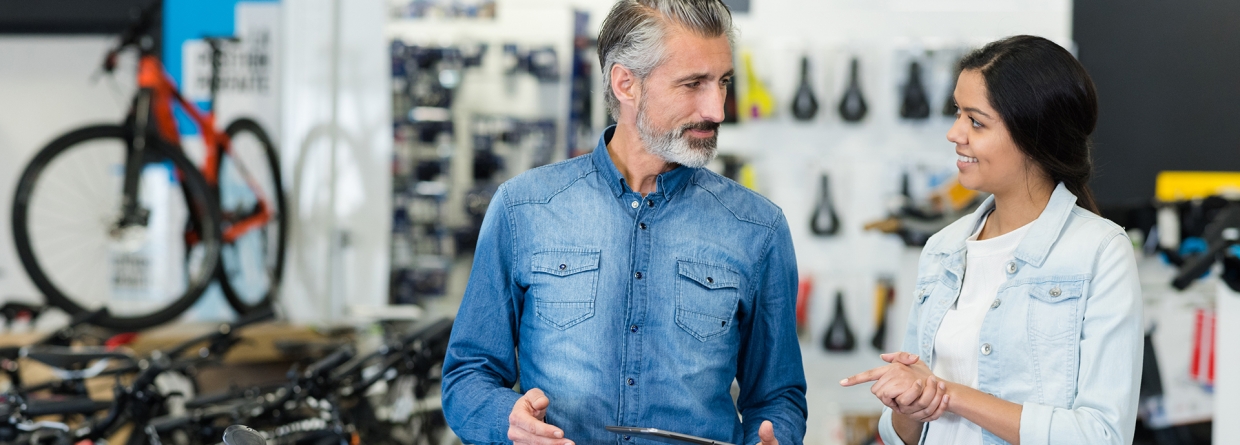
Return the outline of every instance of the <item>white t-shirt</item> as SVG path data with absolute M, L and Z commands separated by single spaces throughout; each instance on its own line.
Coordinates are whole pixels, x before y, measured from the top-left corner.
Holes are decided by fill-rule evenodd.
M 978 354 L 980 331 L 984 318 L 997 296 L 998 287 L 1007 279 L 1004 268 L 1014 257 L 1014 253 L 1031 224 L 994 238 L 978 241 L 978 237 L 986 221 L 985 217 L 976 231 L 966 241 L 966 263 L 962 289 L 956 304 L 948 310 L 935 337 L 933 374 L 945 380 L 976 388 L 978 384 Z M 955 414 L 945 413 L 937 420 L 929 424 L 925 445 L 982 444 L 981 427 Z

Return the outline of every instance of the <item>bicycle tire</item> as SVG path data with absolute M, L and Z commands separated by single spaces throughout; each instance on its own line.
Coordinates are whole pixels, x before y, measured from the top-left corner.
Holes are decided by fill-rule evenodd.
M 250 272 L 242 253 L 252 253 L 254 240 L 236 240 L 241 242 L 226 243 L 222 246 L 220 267 L 217 275 L 224 295 L 230 306 L 240 314 L 245 315 L 272 305 L 278 295 L 285 265 L 288 231 L 287 210 L 278 154 L 269 136 L 256 121 L 246 118 L 231 122 L 224 131 L 233 143 L 231 154 L 225 153 L 216 165 L 216 176 L 220 182 L 218 190 L 222 208 L 230 199 L 229 174 L 225 161 L 242 161 L 243 170 L 265 176 L 262 186 L 268 189 L 263 191 L 273 203 L 273 219 L 258 232 L 262 238 L 258 250 L 266 277 L 266 289 L 262 289 L 261 279 L 257 291 L 253 289 L 252 277 L 244 276 Z M 224 212 L 225 225 L 230 223 L 229 213 Z M 242 193 L 253 193 L 247 186 Z M 247 141 L 246 134 L 253 136 L 251 141 Z
M 11 215 L 15 245 L 22 265 L 48 303 L 74 315 L 94 311 L 85 296 L 102 294 L 106 297 L 101 304 L 110 309 L 90 323 L 109 329 L 136 331 L 171 321 L 194 303 L 214 278 L 218 263 L 221 237 L 219 224 L 220 210 L 204 178 L 191 161 L 180 151 L 155 138 L 150 138 L 143 165 L 170 165 L 175 173 L 168 179 L 180 193 L 168 188 L 164 196 L 171 205 L 151 208 L 166 215 L 177 215 L 181 210 L 172 201 L 178 196 L 184 199 L 183 225 L 169 216 L 165 235 L 182 229 L 185 256 L 197 255 L 196 261 L 186 263 L 190 269 L 167 271 L 167 277 L 175 274 L 185 281 L 183 288 L 168 291 L 169 298 L 154 303 L 152 307 L 134 313 L 135 302 L 129 302 L 127 310 L 111 303 L 110 287 L 119 279 L 104 272 L 103 289 L 84 290 L 80 288 L 66 290 L 61 279 L 50 276 L 77 275 L 49 269 L 36 252 L 44 240 L 33 241 L 31 220 L 41 207 L 31 208 L 32 204 L 41 203 L 46 193 L 54 193 L 53 185 L 69 187 L 77 183 L 87 200 L 81 202 L 107 209 L 110 194 L 97 201 L 90 199 L 102 193 L 120 193 L 118 173 L 122 171 L 132 133 L 131 126 L 101 125 L 81 128 L 62 135 L 40 150 L 21 175 L 15 196 Z M 70 247 L 89 265 L 94 264 L 106 269 L 113 259 L 109 250 L 122 242 L 116 239 L 129 233 L 117 234 L 110 219 L 119 216 L 105 212 L 92 220 L 89 208 L 76 206 L 67 213 L 74 213 L 68 220 L 83 223 L 85 230 L 63 232 L 88 236 L 102 235 L 103 243 L 93 252 L 79 246 Z M 73 180 L 58 183 L 44 176 L 78 159 L 66 155 L 74 150 L 88 153 L 93 159 L 68 173 Z M 96 169 L 93 179 L 76 173 L 92 168 Z M 151 243 L 171 250 L 167 242 L 160 243 L 156 240 Z M 142 228 L 142 242 L 146 242 L 146 228 Z M 46 225 L 40 224 L 36 232 L 44 232 Z M 102 250 L 103 257 L 88 255 Z M 92 147 L 106 147 L 110 141 L 111 151 Z M 105 186 L 110 182 L 116 182 L 114 189 Z

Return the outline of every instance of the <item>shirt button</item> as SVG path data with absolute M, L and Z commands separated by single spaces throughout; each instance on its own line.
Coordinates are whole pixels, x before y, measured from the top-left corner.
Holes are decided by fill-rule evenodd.
M 992 303 L 990 307 L 993 309 L 997 308 L 1000 306 L 1001 302 L 999 299 L 995 299 Z
M 643 275 L 641 272 L 635 272 L 634 277 L 639 280 L 642 279 Z
M 632 201 L 631 206 L 631 207 L 635 209 L 639 207 L 639 205 L 640 205 L 638 201 Z
M 625 441 L 629 441 L 631 440 L 630 436 L 626 435 L 622 437 Z
M 560 264 L 559 267 L 560 270 L 565 270 L 567 266 L 566 264 Z
M 708 282 L 709 283 L 713 284 L 714 282 L 713 277 L 708 277 L 706 278 Z
M 1059 287 L 1055 287 L 1050 290 L 1049 294 L 1053 297 L 1057 297 L 1061 295 L 1061 291 Z
M 638 332 L 639 329 L 637 325 L 632 325 L 630 326 L 630 330 L 633 334 L 634 333 Z
M 988 355 L 992 352 L 992 348 L 990 344 L 986 343 L 981 346 L 981 351 L 983 355 Z
M 639 226 L 641 230 L 645 230 L 647 229 L 647 225 L 644 223 L 640 223 Z
M 648 207 L 653 208 L 655 204 L 654 203 L 652 200 L 647 200 L 647 203 Z
M 1012 261 L 1007 264 L 1007 271 L 1009 274 L 1013 274 L 1017 272 L 1017 264 L 1013 261 Z
M 631 386 L 635 385 L 635 380 L 631 378 L 627 379 L 627 383 L 630 387 Z

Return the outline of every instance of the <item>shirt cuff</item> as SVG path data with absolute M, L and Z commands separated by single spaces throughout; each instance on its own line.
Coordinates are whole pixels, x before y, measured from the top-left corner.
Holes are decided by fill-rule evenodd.
M 1025 402 L 1022 407 L 1019 435 L 1020 435 L 1020 441 L 1022 445 L 1049 445 L 1050 428 L 1054 407 L 1030 402 Z
M 892 418 L 893 412 L 891 408 L 885 407 L 880 418 L 878 425 L 879 434 L 884 444 L 896 445 L 903 444 L 903 442 L 894 429 Z

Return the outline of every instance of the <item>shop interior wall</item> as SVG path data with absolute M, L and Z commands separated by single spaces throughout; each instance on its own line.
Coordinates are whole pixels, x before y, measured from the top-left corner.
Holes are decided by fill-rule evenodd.
M 737 14 L 738 52 L 751 52 L 758 75 L 777 99 L 777 115 L 770 119 L 725 126 L 719 136 L 720 152 L 745 157 L 756 171 L 757 190 L 782 207 L 791 225 L 801 276 L 814 278 L 809 336 L 802 341 L 809 387 L 810 419 L 807 443 L 840 443 L 842 414 L 876 412 L 882 408 L 865 387 L 842 389 L 837 384 L 841 378 L 883 364 L 869 341 L 874 331 L 874 294 L 877 278 L 891 276 L 896 284 L 896 299 L 890 315 L 887 349 L 898 348 L 913 285 L 919 248 L 907 248 L 892 236 L 863 232 L 864 223 L 886 216 L 888 204 L 898 193 L 902 171 L 954 172 L 954 146 L 944 138 L 952 119 L 938 114 L 949 89 L 950 66 L 961 49 L 1013 34 L 1037 34 L 1072 48 L 1072 1 L 1007 0 L 981 3 L 950 0 L 930 1 L 817 1 L 761 0 L 752 2 L 749 14 Z M 613 2 L 609 0 L 524 0 L 520 2 L 500 1 L 495 22 L 446 19 L 416 19 L 389 25 L 389 36 L 445 44 L 463 40 L 551 33 L 558 27 L 571 36 L 569 14 L 532 13 L 538 11 L 579 9 L 590 13 L 590 31 L 594 34 Z M 913 55 L 924 61 L 933 115 L 925 121 L 910 122 L 898 118 L 899 90 Z M 870 108 L 868 116 L 859 124 L 844 123 L 835 110 L 846 81 L 847 60 L 857 55 L 862 63 L 861 83 Z M 831 315 L 834 293 L 843 292 L 849 321 L 858 340 L 858 349 L 847 353 L 826 353 L 819 345 Z M 816 200 L 820 173 L 830 174 L 833 198 L 844 228 L 831 238 L 815 237 L 808 226 Z M 788 110 L 799 79 L 801 55 L 811 60 L 811 81 L 821 108 L 816 118 L 808 122 L 795 121 Z M 601 100 L 595 100 L 596 129 L 602 126 Z
M 91 35 L 62 36 L 50 35 L 2 35 L 0 41 L 0 94 L 0 188 L 0 301 L 21 301 L 40 303 L 41 298 L 20 264 L 13 243 L 10 216 L 12 198 L 21 172 L 37 151 L 57 136 L 73 129 L 91 124 L 118 123 L 123 116 L 134 88 L 134 61 L 132 57 L 122 58 L 114 77 L 97 76 L 103 56 L 115 39 L 107 36 Z
M 1157 173 L 1165 170 L 1240 171 L 1240 127 L 1235 122 L 1240 113 L 1240 83 L 1235 80 L 1240 67 L 1240 2 L 1225 0 L 1189 0 L 1170 3 L 1153 0 L 1098 0 L 1076 3 L 1074 33 L 1080 49 L 1079 58 L 1091 74 L 1098 88 L 1100 116 L 1094 138 L 1097 173 L 1092 185 L 1101 206 L 1107 207 L 1136 207 L 1149 205 Z

